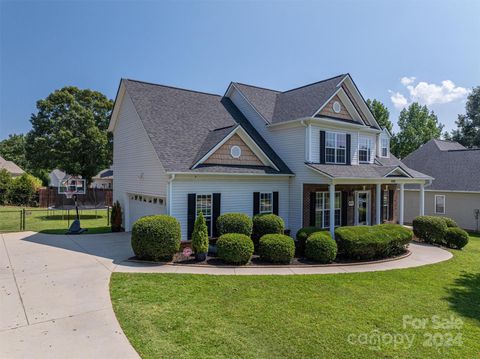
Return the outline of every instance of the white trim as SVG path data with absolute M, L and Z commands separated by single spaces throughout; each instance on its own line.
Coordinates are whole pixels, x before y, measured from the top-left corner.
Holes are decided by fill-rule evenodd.
M 446 196 L 444 195 L 434 195 L 434 214 L 446 214 Z M 443 197 L 443 212 L 437 212 L 437 197 Z
M 267 125 L 271 123 L 256 109 L 256 108 L 248 99 L 243 93 L 235 84 L 234 82 L 231 82 L 226 92 L 226 97 L 230 98 L 230 87 L 234 88 L 234 89 L 240 93 L 240 94 L 244 99 L 259 116 L 264 120 Z
M 367 164 L 371 163 L 372 156 L 372 152 L 373 142 L 371 138 L 371 137 L 366 136 L 362 135 L 359 134 L 358 141 L 357 139 L 358 163 L 361 164 Z M 360 158 L 360 153 L 361 149 L 360 148 L 361 144 L 360 141 L 363 140 L 367 140 L 367 144 L 368 142 L 369 144 L 367 151 L 368 158 L 367 161 L 361 161 Z
M 211 199 L 210 204 L 210 214 L 208 218 L 210 219 L 210 233 L 209 237 L 211 237 L 213 232 L 213 193 L 195 193 L 195 220 L 197 219 L 198 215 L 197 200 L 198 196 L 210 196 Z M 206 219 L 205 214 L 204 217 Z
M 277 167 L 256 143 L 240 125 L 239 125 L 234 129 L 216 145 L 190 168 L 194 169 L 204 162 L 224 144 L 235 134 L 238 134 L 239 136 L 254 153 L 260 160 L 264 165 L 272 167 L 278 171 L 279 171 L 278 167 Z
M 414 178 L 410 175 L 399 166 L 397 166 L 397 167 L 393 169 L 384 176 L 384 177 L 388 177 L 392 172 L 399 171 L 406 175 L 409 178 Z M 392 178 L 391 176 L 390 178 Z
M 382 137 L 380 134 L 380 146 L 379 157 L 384 158 L 390 158 L 390 139 L 388 138 Z M 386 140 L 387 142 L 387 148 L 386 146 L 387 151 L 387 155 L 385 156 L 383 156 L 383 141 Z
M 355 191 L 355 224 L 356 226 L 360 225 L 359 222 L 359 216 L 358 212 L 359 206 L 359 194 L 362 193 L 366 193 L 367 195 L 366 202 L 367 200 L 366 210 L 367 208 L 366 219 L 366 224 L 364 225 L 370 225 L 371 223 L 370 212 L 371 214 L 371 195 L 370 190 L 363 190 L 359 191 Z
M 351 117 L 353 121 L 359 121 L 355 119 L 357 116 L 360 121 L 359 125 L 363 126 L 367 126 L 367 125 L 361 116 L 348 96 L 345 91 L 342 87 L 339 87 L 334 93 L 311 117 L 314 117 L 318 115 L 333 98 L 337 95 L 338 95 L 341 101 L 344 102 L 348 101 L 350 104 L 350 106 L 346 106 L 348 105 L 344 103 L 340 104 L 343 105 Z M 353 110 L 354 114 L 352 116 L 352 112 Z
M 347 133 L 343 132 L 329 130 L 325 130 L 325 163 L 328 164 L 340 164 L 345 165 L 347 162 L 347 147 L 346 149 L 347 141 Z M 337 141 L 338 143 L 337 136 L 340 135 L 344 135 L 345 137 L 345 149 L 344 147 L 345 155 L 345 161 L 343 162 L 337 162 L 337 150 L 342 149 L 337 147 Z M 335 147 L 331 147 L 327 147 L 327 136 L 328 132 L 335 135 Z M 335 162 L 327 162 L 326 157 L 327 159 L 327 155 L 326 152 L 327 148 L 331 149 L 333 148 L 334 152 Z
M 118 93 L 115 100 L 114 105 L 110 119 L 109 125 L 107 129 L 108 132 L 113 132 L 116 126 L 118 119 L 119 112 L 123 102 L 124 97 L 126 90 L 126 88 L 123 82 L 123 78 L 120 82 L 119 86 Z
M 310 124 L 308 124 L 306 129 L 307 131 L 307 143 L 306 147 L 307 151 L 307 162 L 312 162 L 312 125 Z
M 319 114 L 330 101 L 334 98 L 336 94 L 342 90 L 341 86 L 322 104 L 321 107 L 311 116 L 314 117 Z
M 331 125 L 336 128 L 355 129 L 360 129 L 364 132 L 369 132 L 377 134 L 382 132 L 380 129 L 372 128 L 366 125 L 335 120 L 323 117 L 305 117 L 292 120 L 269 124 L 266 127 L 268 128 L 285 127 L 292 124 L 304 122 L 305 123 L 310 123 L 320 125 Z
M 428 189 L 424 189 L 425 192 L 436 192 L 443 193 L 441 192 L 448 193 L 459 193 L 476 194 L 480 194 L 480 191 L 467 191 L 449 190 L 442 190 Z M 405 191 L 419 191 L 419 189 L 405 189 Z
M 292 174 L 280 174 L 250 173 L 236 173 L 214 172 L 184 172 L 168 171 L 167 174 L 186 175 L 196 176 L 201 175 L 227 176 L 266 176 L 287 177 L 293 177 L 296 175 Z
M 259 214 L 269 214 L 273 213 L 273 192 L 259 192 L 259 209 L 258 207 Z M 269 211 L 262 211 L 260 210 L 261 206 L 261 198 L 262 194 L 268 194 L 270 195 L 271 203 L 271 210 Z

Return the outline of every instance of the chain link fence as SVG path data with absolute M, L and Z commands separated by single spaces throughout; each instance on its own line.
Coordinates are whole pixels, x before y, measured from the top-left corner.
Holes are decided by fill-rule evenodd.
M 71 223 L 76 217 L 76 213 L 75 209 L 59 209 L 37 208 L 0 207 L 0 232 L 31 231 L 50 233 L 62 233 L 67 231 Z M 110 207 L 94 209 L 79 209 L 79 217 L 82 228 L 86 228 L 91 232 L 106 232 L 110 231 Z

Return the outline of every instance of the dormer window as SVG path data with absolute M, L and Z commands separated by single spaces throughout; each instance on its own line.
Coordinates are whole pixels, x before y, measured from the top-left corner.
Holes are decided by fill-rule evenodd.
M 371 156 L 372 142 L 371 138 L 365 137 L 360 137 L 359 140 L 359 155 L 358 153 L 360 163 L 369 163 L 370 161 Z
M 381 141 L 381 156 L 384 157 L 389 157 L 389 139 L 387 138 L 382 138 Z
M 325 151 L 325 163 L 331 163 L 346 164 L 346 133 L 326 132 Z

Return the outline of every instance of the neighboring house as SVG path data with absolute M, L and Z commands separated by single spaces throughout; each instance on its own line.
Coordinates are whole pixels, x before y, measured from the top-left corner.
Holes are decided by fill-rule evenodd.
M 24 170 L 14 163 L 15 162 L 5 160 L 4 158 L 0 156 L 0 170 L 5 169 L 12 177 L 16 177 L 22 175 L 24 172 Z
M 92 177 L 92 181 L 90 187 L 93 188 L 108 189 L 112 189 L 113 187 L 113 169 L 109 168 L 99 172 L 96 176 Z
M 315 225 L 333 231 L 336 225 L 367 225 L 385 222 L 403 222 L 404 184 L 424 185 L 430 177 L 407 167 L 390 153 L 390 134 L 379 126 L 350 76 L 346 74 L 284 92 L 231 82 L 223 96 L 124 79 L 120 83 L 109 127 L 114 136 L 114 199 L 122 204 L 126 231 L 131 229 L 133 222 L 145 214 L 168 213 L 180 221 L 183 239 L 190 239 L 197 211 L 203 211 L 211 235 L 216 236 L 216 217 L 225 212 L 242 212 L 251 216 L 260 213 L 274 213 L 280 215 L 293 234 L 303 226 Z
M 425 186 L 425 214 L 451 217 L 463 228 L 470 230 L 478 230 L 478 224 L 480 208 L 480 149 L 468 149 L 456 142 L 437 140 L 431 140 L 405 158 L 403 162 L 411 168 L 427 174 L 434 178 L 430 185 Z M 405 220 L 410 223 L 418 214 L 418 210 L 420 190 L 416 188 L 407 188 L 405 195 L 406 200 L 405 215 Z
M 59 169 L 53 169 L 49 174 L 49 186 L 52 187 L 60 187 L 61 183 L 61 181 L 67 178 L 68 176 L 65 172 Z

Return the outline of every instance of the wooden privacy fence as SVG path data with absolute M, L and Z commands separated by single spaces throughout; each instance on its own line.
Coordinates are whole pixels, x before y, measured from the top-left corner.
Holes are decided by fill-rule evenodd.
M 90 208 L 103 208 L 112 206 L 112 189 L 94 188 L 87 188 L 86 194 L 82 195 L 78 195 L 78 203 L 79 207 Z M 74 199 L 67 199 L 65 195 L 58 193 L 58 188 L 54 187 L 44 187 L 39 190 L 39 207 L 48 208 L 48 207 L 63 208 L 74 208 Z

